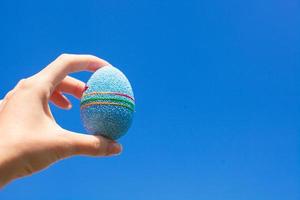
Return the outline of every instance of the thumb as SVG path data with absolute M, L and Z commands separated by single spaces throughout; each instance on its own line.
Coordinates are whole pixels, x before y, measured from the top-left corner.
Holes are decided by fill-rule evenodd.
M 105 138 L 101 136 L 91 135 L 87 135 L 73 132 L 66 130 L 65 129 L 63 135 L 66 140 L 67 144 L 69 144 L 65 146 L 70 149 L 66 150 L 72 155 L 69 156 L 75 155 L 79 155 L 100 156 L 108 156 L 113 155 L 120 154 L 122 150 L 122 146 L 116 142 L 112 140 Z

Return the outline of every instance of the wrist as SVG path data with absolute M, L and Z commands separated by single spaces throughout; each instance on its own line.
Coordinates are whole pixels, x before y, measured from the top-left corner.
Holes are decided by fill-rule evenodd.
M 16 174 L 17 170 L 17 163 L 18 157 L 16 151 L 11 151 L 8 145 L 1 145 L 0 143 L 0 188 L 3 188 L 6 184 L 10 182 L 18 176 Z

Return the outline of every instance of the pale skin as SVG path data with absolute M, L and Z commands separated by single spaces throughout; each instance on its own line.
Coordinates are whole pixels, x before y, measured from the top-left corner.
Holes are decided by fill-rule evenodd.
M 71 109 L 71 103 L 62 93 L 68 93 L 79 99 L 80 99 L 84 91 L 85 84 L 81 81 L 71 77 L 67 74 L 80 71 L 94 71 L 110 63 L 91 55 L 79 55 L 63 54 L 38 73 L 28 78 L 21 80 L 14 89 L 7 93 L 3 100 L 0 101 L 0 189 L 13 180 L 22 177 L 27 176 L 46 168 L 53 163 L 59 160 L 76 155 L 101 156 L 107 156 L 119 154 L 122 150 L 121 145 L 104 137 L 77 133 L 65 129 L 58 125 L 51 113 L 49 106 L 49 101 L 51 101 L 60 108 L 67 109 Z

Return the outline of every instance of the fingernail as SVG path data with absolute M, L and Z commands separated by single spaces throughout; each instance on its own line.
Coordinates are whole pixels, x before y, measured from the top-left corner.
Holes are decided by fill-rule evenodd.
M 88 88 L 88 86 L 86 84 L 83 91 L 84 93 Z
M 110 143 L 108 147 L 108 155 L 118 155 L 120 154 L 122 150 L 122 146 L 119 144 L 115 142 L 111 143 Z

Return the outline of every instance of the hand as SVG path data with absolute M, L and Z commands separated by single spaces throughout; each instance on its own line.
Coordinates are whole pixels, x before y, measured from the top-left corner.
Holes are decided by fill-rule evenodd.
M 9 182 L 14 179 L 28 175 L 43 169 L 58 160 L 75 155 L 81 154 L 95 156 L 106 156 L 121 153 L 121 146 L 115 142 L 104 138 L 100 136 L 85 135 L 66 130 L 58 125 L 52 115 L 48 104 L 49 100 L 58 106 L 65 109 L 71 108 L 71 103 L 62 93 L 68 93 L 80 99 L 85 87 L 84 83 L 74 78 L 67 76 L 69 73 L 86 70 L 90 71 L 94 71 L 103 66 L 110 64 L 105 61 L 92 55 L 71 55 L 63 54 L 41 71 L 33 76 L 20 81 L 15 88 L 6 95 L 0 105 L 0 188 Z

